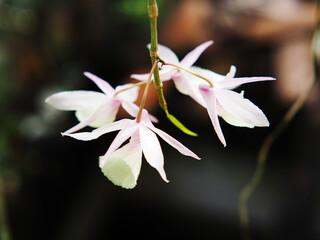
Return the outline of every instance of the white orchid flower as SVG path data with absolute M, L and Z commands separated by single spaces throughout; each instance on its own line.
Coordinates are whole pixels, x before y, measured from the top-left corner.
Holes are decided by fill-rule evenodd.
M 172 50 L 165 46 L 158 44 L 158 54 L 160 59 L 167 63 L 173 64 L 182 67 L 180 68 L 188 69 L 196 62 L 199 57 L 209 46 L 213 44 L 213 41 L 208 41 L 201 44 L 190 52 L 180 61 L 176 55 Z M 167 65 L 163 65 L 159 71 L 161 81 L 167 81 L 172 79 L 179 91 L 183 92 L 184 90 L 183 78 L 186 78 L 184 71 L 180 70 L 180 69 L 173 66 Z M 131 77 L 138 80 L 143 81 L 147 81 L 149 76 L 149 72 L 145 74 L 132 74 Z M 150 48 L 150 45 L 147 46 Z M 158 64 L 161 65 L 161 63 Z
M 198 68 L 192 68 L 192 71 L 204 77 L 212 83 L 212 86 L 208 82 L 204 82 L 200 77 L 193 76 L 194 81 L 190 82 L 186 91 L 204 107 L 206 108 L 216 133 L 223 145 L 226 146 L 226 142 L 220 126 L 218 116 L 220 116 L 228 123 L 235 126 L 252 128 L 256 126 L 261 127 L 265 127 L 269 126 L 268 120 L 262 111 L 250 101 L 244 98 L 243 92 L 239 93 L 231 90 L 243 84 L 248 83 L 261 81 L 276 80 L 271 77 L 246 77 L 234 78 L 236 68 L 232 65 L 229 73 L 225 76 L 217 74 L 209 70 Z
M 163 131 L 155 127 L 149 119 L 149 115 L 146 110 L 143 110 L 140 121 L 127 119 L 120 120 L 94 130 L 91 132 L 85 132 L 70 134 L 64 134 L 76 139 L 86 141 L 95 139 L 104 134 L 114 131 L 120 130 L 103 157 L 101 155 L 99 164 L 102 171 L 107 178 L 116 185 L 126 188 L 132 188 L 136 185 L 141 166 L 142 151 L 148 163 L 157 170 L 164 181 L 168 182 L 164 168 L 164 159 L 160 144 L 156 134 L 159 136 L 170 145 L 178 150 L 181 154 L 192 157 L 199 160 L 200 158 L 190 150 L 178 141 Z M 130 138 L 130 142 L 121 147 L 122 144 Z
M 88 72 L 83 74 L 93 81 L 103 92 L 89 91 L 64 91 L 56 93 L 47 98 L 45 101 L 54 107 L 60 110 L 75 111 L 76 116 L 80 123 L 63 133 L 72 133 L 81 129 L 86 126 L 97 127 L 103 126 L 114 121 L 121 105 L 131 116 L 136 117 L 139 110 L 138 106 L 134 104 L 138 97 L 139 87 L 130 88 L 133 84 L 120 85 L 115 89 L 106 81 Z M 153 121 L 157 121 L 154 117 L 150 116 Z M 124 89 L 128 90 L 122 91 Z

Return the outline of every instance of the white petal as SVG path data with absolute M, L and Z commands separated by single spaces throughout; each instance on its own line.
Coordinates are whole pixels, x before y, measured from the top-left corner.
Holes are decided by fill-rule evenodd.
M 138 177 L 140 172 L 142 159 L 142 151 L 140 143 L 139 138 L 136 139 L 132 138 L 129 143 L 120 148 L 111 154 L 111 155 L 104 165 L 101 166 L 102 171 L 107 178 L 116 185 L 124 188 L 131 189 L 136 186 Z
M 112 86 L 106 81 L 100 78 L 93 74 L 88 72 L 84 72 L 84 75 L 93 81 L 104 93 L 110 96 L 112 96 L 114 92 L 114 90 Z
M 62 91 L 64 92 L 59 92 L 52 95 L 48 97 L 45 101 L 54 107 L 60 110 L 68 110 L 66 111 L 78 110 L 86 108 L 95 107 L 99 105 L 105 100 L 107 96 L 105 94 L 93 91 Z
M 276 80 L 275 78 L 269 77 L 242 77 L 238 78 L 234 78 L 226 79 L 223 81 L 219 83 L 219 88 L 229 89 L 233 89 L 243 84 L 255 82 L 264 81 Z
M 69 136 L 74 138 L 78 140 L 87 141 L 96 139 L 102 135 L 106 133 L 107 133 L 119 130 L 124 128 L 129 125 L 132 121 L 132 120 L 127 119 L 123 119 L 109 124 L 103 127 L 101 127 L 92 131 L 93 132 L 84 132 L 69 134 L 62 134 L 65 136 Z
M 158 44 L 158 53 L 160 58 L 166 62 L 176 64 L 180 63 L 179 62 L 179 60 L 175 53 L 172 50 L 165 46 L 160 44 Z M 148 44 L 148 48 L 150 49 L 150 44 Z
M 142 150 L 146 159 L 149 164 L 157 170 L 164 181 L 168 182 L 165 171 L 164 170 L 164 159 L 163 155 L 159 141 L 154 133 L 145 126 L 142 123 L 139 128 L 140 137 Z
M 214 72 L 210 70 L 201 68 L 200 67 L 193 66 L 190 70 L 204 77 L 213 82 L 213 84 L 217 84 L 221 82 L 225 79 L 225 76 Z M 204 82 L 204 80 L 201 81 Z
M 117 98 L 131 102 L 135 102 L 137 100 L 139 92 L 140 87 L 133 87 L 133 88 L 126 90 L 117 94 L 116 97 Z M 128 88 L 134 85 L 135 84 L 123 84 L 125 85 L 121 85 L 117 86 L 115 90 L 116 92 L 121 90 L 124 89 Z
M 179 151 L 181 154 L 192 157 L 198 160 L 200 160 L 200 158 L 194 153 L 186 147 L 181 143 L 168 134 L 161 130 L 153 126 L 148 125 L 149 128 L 157 134 L 170 145 Z
M 101 157 L 100 162 L 100 166 L 103 166 L 109 158 L 112 153 L 116 150 L 128 139 L 136 132 L 139 126 L 139 125 L 135 120 L 130 120 L 130 122 L 126 124 L 125 128 L 122 129 L 117 135 L 109 147 L 107 151 L 104 156 Z
M 139 109 L 139 107 L 135 104 L 131 102 L 124 101 L 122 102 L 122 106 L 132 117 L 136 117 L 138 113 Z M 158 120 L 158 119 L 152 115 L 150 114 L 149 113 L 149 117 L 152 122 L 156 122 L 157 124 Z
M 133 78 L 140 81 L 147 81 L 150 74 L 148 73 L 144 73 L 146 74 L 132 74 L 131 73 L 130 78 Z
M 192 66 L 200 56 L 209 46 L 213 44 L 213 41 L 208 41 L 206 42 L 205 42 L 200 45 L 187 54 L 181 61 L 180 63 L 183 67 L 188 68 Z
M 224 146 L 226 146 L 226 142 L 224 137 L 219 123 L 218 114 L 217 110 L 216 97 L 214 89 L 208 86 L 204 85 L 200 85 L 200 91 L 203 97 L 206 104 L 206 107 L 210 118 L 216 133 L 218 137 Z
M 171 80 L 172 75 L 177 71 L 176 68 L 175 68 L 171 66 L 164 66 L 159 70 L 159 74 L 161 81 L 166 81 Z M 140 81 L 147 81 L 149 77 L 150 74 L 148 73 L 144 73 L 146 74 L 131 74 L 130 77 Z M 152 77 L 152 81 L 154 79 L 153 75 Z
M 190 96 L 192 98 L 201 105 L 205 107 L 205 104 L 199 90 L 199 85 L 203 80 L 193 75 L 188 73 L 183 73 L 181 72 L 174 75 L 173 78 L 174 83 L 178 91 L 182 93 L 183 94 Z
M 77 119 L 81 122 L 77 125 L 81 125 L 82 127 L 78 126 L 77 129 L 73 129 L 72 132 L 74 132 L 86 126 L 95 127 L 95 128 L 103 126 L 108 124 L 114 121 L 120 105 L 119 101 L 110 99 L 107 99 L 109 100 L 103 102 L 100 106 L 93 108 L 93 107 L 76 111 L 76 115 Z M 66 132 L 67 133 L 71 133 L 71 129 Z
M 219 102 L 224 109 L 229 115 L 228 117 L 233 116 L 233 121 L 232 119 L 231 124 L 238 126 L 244 126 L 249 127 L 258 126 L 262 127 L 269 126 L 269 122 L 263 112 L 255 105 L 249 100 L 244 98 L 242 94 L 229 90 L 220 89 L 217 93 L 217 98 Z M 223 111 L 221 115 L 223 118 Z M 237 122 L 238 121 L 241 123 L 237 124 Z M 230 123 L 230 118 L 229 121 Z
M 120 105 L 117 101 L 113 101 L 109 99 L 107 99 L 98 106 L 99 107 L 93 106 L 89 108 L 76 111 L 76 116 L 78 119 L 80 123 L 76 125 L 70 129 L 63 133 L 65 134 L 69 134 L 79 130 L 87 126 L 95 127 L 99 127 L 110 123 L 114 121 L 115 120 L 115 116 L 120 106 Z

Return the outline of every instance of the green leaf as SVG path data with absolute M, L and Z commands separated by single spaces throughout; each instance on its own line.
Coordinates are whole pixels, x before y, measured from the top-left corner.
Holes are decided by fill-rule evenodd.
M 184 126 L 177 118 L 170 114 L 168 113 L 170 112 L 166 112 L 167 118 L 178 128 L 183 132 L 191 136 L 199 136 L 197 135 L 199 134 L 195 133 Z

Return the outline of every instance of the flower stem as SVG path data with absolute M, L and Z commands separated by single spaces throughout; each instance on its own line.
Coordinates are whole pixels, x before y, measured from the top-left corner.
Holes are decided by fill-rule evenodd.
M 314 69 L 313 80 L 307 88 L 295 102 L 286 113 L 282 119 L 269 135 L 265 139 L 260 149 L 257 159 L 257 165 L 254 173 L 252 177 L 242 191 L 239 196 L 238 206 L 241 229 L 242 229 L 242 235 L 244 240 L 250 240 L 249 227 L 249 217 L 248 212 L 247 203 L 251 195 L 258 186 L 263 176 L 267 158 L 269 152 L 272 145 L 279 136 L 286 128 L 288 124 L 292 121 L 294 117 L 299 111 L 307 100 L 309 95 L 318 79 L 319 75 L 319 53 L 316 48 L 320 40 L 320 0 L 318 0 L 318 23 L 313 37 L 311 50 L 312 52 L 313 63 Z
M 148 11 L 150 24 L 151 32 L 151 38 L 150 55 L 152 63 L 153 64 L 158 58 L 158 43 L 157 28 L 158 8 L 156 0 L 148 0 Z M 160 79 L 159 69 L 157 65 L 154 71 L 154 83 L 157 93 L 159 100 L 160 107 L 167 113 L 168 113 L 167 105 L 163 92 L 163 85 L 161 80 Z
M 139 122 L 140 122 L 142 113 L 142 111 L 144 107 L 146 100 L 146 99 L 148 92 L 152 77 L 152 74 L 153 76 L 155 70 L 158 66 L 159 61 L 157 60 L 156 60 L 153 65 L 151 70 L 147 81 L 146 84 L 143 96 L 141 101 L 139 110 L 137 116 L 136 121 Z
M 208 83 L 209 83 L 210 87 L 213 87 L 214 86 L 212 82 L 208 79 L 196 73 L 182 67 L 178 65 L 170 63 L 163 62 L 163 65 L 169 65 L 180 69 L 191 74 L 200 78 L 204 80 Z

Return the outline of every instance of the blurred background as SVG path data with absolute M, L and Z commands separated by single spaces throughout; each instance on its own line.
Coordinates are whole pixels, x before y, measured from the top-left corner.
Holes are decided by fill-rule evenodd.
M 228 146 L 224 149 L 215 134 L 206 111 L 186 96 L 180 94 L 169 81 L 164 84 L 165 94 L 170 111 L 188 127 L 199 134 L 197 138 L 186 136 L 170 124 L 158 106 L 156 94 L 149 93 L 147 109 L 161 120 L 158 127 L 172 135 L 200 156 L 201 162 L 183 156 L 161 140 L 165 158 L 165 167 L 170 184 L 163 182 L 157 172 L 144 161 L 136 189 L 128 190 L 115 186 L 104 177 L 98 166 L 98 156 L 104 154 L 116 133 L 111 133 L 89 143 L 61 137 L 60 133 L 77 124 L 74 113 L 58 111 L 44 103 L 44 99 L 51 94 L 63 90 L 99 90 L 94 84 L 83 76 L 83 71 L 89 71 L 106 80 L 114 86 L 133 81 L 129 77 L 131 73 L 143 73 L 149 71 L 151 64 L 146 46 L 151 38 L 145 0 L 0 0 L 0 143 L 1 185 L 7 221 L 13 239 L 103 240 L 125 237 L 219 239 L 241 239 L 238 211 L 238 196 L 253 174 L 259 149 L 264 139 L 277 124 L 290 106 L 312 81 L 312 64 L 310 54 L 311 39 L 316 22 L 316 0 L 159 0 L 159 42 L 171 48 L 181 58 L 200 43 L 213 39 L 215 43 L 199 58 L 196 65 L 223 74 L 227 73 L 231 65 L 237 66 L 237 76 L 274 76 L 278 81 L 248 84 L 241 87 L 247 97 L 264 111 L 271 124 L 269 128 L 244 129 L 231 126 L 220 120 Z M 250 231 L 253 239 L 320 239 L 320 136 L 320 111 L 319 86 L 316 85 L 303 108 L 271 148 L 262 182 L 249 200 Z M 121 111 L 118 118 L 128 116 Z

